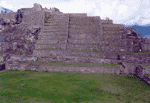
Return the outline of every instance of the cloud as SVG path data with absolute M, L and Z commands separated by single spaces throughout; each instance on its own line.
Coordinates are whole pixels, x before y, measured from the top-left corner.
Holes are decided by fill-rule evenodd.
M 140 25 L 144 25 L 148 23 L 150 23 L 150 1 L 148 0 L 108 0 L 54 0 L 56 1 L 48 0 L 32 0 L 32 3 L 31 0 L 23 0 L 25 1 L 19 0 L 6 0 L 4 1 L 2 0 L 0 3 L 1 6 L 9 9 L 14 11 L 15 13 L 18 9 L 23 8 L 32 8 L 34 3 L 36 3 L 41 4 L 43 8 L 47 7 L 49 9 L 54 7 L 58 8 L 61 12 L 66 13 L 87 13 L 88 16 L 100 16 L 101 19 L 106 19 L 104 18 L 108 17 L 113 20 L 113 23 L 118 24 L 132 25 L 132 24 L 136 23 Z

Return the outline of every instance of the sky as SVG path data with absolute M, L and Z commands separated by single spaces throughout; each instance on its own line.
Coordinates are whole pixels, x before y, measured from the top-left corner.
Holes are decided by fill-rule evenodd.
M 87 16 L 100 16 L 101 19 L 106 19 L 107 17 L 112 20 L 114 24 L 123 24 L 128 28 L 132 28 L 134 25 L 134 28 L 141 29 L 136 32 L 142 34 L 142 37 L 146 35 L 150 35 L 150 0 L 0 0 L 0 6 L 15 11 L 13 12 L 17 12 L 18 9 L 23 8 L 32 8 L 35 2 L 43 6 L 42 7 L 42 8 L 46 8 L 45 7 L 49 9 L 54 7 L 59 9 L 61 11 L 59 12 L 68 13 L 87 13 Z

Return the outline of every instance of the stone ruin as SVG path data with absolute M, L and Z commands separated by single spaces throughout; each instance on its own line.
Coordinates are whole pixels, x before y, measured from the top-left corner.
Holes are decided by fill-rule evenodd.
M 39 4 L 35 3 L 33 8 L 24 8 L 18 9 L 18 11 L 14 13 L 0 13 L 0 28 L 1 26 L 0 33 L 0 46 L 1 62 L 4 62 L 0 65 L 6 65 L 6 69 L 13 69 L 12 65 L 15 61 L 19 61 L 19 63 L 26 62 L 34 62 L 39 58 L 44 61 L 51 60 L 59 62 L 74 62 L 78 63 L 81 62 L 86 63 L 119 64 L 121 68 L 119 74 L 130 75 L 134 75 L 138 76 L 142 78 L 148 78 L 146 79 L 141 79 L 146 81 L 150 85 L 149 78 L 142 76 L 146 73 L 150 73 L 149 69 L 138 64 L 146 63 L 150 63 L 150 54 L 145 52 L 150 52 L 150 40 L 143 38 L 141 38 L 142 34 L 137 34 L 135 28 L 125 28 L 123 24 L 113 24 L 113 21 L 109 19 L 103 20 L 98 16 L 87 16 L 87 13 L 63 13 L 58 10 L 60 9 L 54 8 L 50 9 L 44 8 Z M 16 65 L 18 66 L 13 68 L 16 69 L 21 70 L 21 68 L 33 70 L 38 70 L 39 66 L 30 65 L 22 66 L 18 64 Z M 134 63 L 133 70 L 131 70 L 131 67 L 125 63 Z M 15 52 L 20 50 L 20 53 L 14 54 L 11 52 Z M 136 53 L 140 51 L 142 53 Z

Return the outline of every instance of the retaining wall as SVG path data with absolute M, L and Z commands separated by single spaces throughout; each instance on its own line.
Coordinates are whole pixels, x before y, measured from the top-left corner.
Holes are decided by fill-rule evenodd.
M 58 66 L 42 65 L 31 65 L 27 63 L 11 62 L 6 62 L 5 65 L 5 69 L 8 70 L 18 70 L 23 71 L 23 70 L 42 71 L 46 71 L 53 72 L 51 71 L 60 72 L 72 72 L 76 73 L 74 72 L 90 73 L 103 73 L 112 74 L 116 74 L 120 75 L 118 74 L 126 75 L 135 76 L 136 73 L 135 68 L 136 70 L 135 66 L 129 71 L 126 69 L 122 69 L 122 67 L 123 66 L 119 65 L 115 67 L 111 66 L 109 67 L 101 66 L 103 67 L 99 66 L 89 66 L 85 67 L 77 66 Z M 146 74 L 150 74 L 150 67 L 142 67 L 145 68 L 146 72 Z
M 138 53 L 125 53 L 121 52 L 123 53 L 113 52 L 104 52 L 100 51 L 102 52 L 94 51 L 87 51 L 71 50 L 41 50 L 37 51 L 33 51 L 35 55 L 35 56 L 40 57 L 44 57 L 59 56 L 67 56 L 82 57 L 86 58 L 90 57 L 95 58 L 103 58 L 108 59 L 121 60 L 129 62 L 145 63 L 150 63 L 150 54 Z M 95 63 L 97 63 L 96 61 Z

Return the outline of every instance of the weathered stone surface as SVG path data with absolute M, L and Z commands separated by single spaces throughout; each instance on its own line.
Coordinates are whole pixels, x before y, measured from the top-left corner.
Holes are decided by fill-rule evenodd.
M 10 58 L 10 54 L 8 53 L 1 53 L 0 60 L 0 62 L 6 61 Z
M 136 74 L 135 69 L 137 65 L 138 64 L 132 63 L 121 62 L 117 63 L 121 66 L 120 69 L 120 74 L 127 75 L 132 75 L 132 76 Z
M 39 4 L 35 3 L 33 9 L 33 10 L 37 11 L 41 11 L 42 10 L 42 6 Z
M 2 40 L 0 40 L 0 41 L 5 42 L 10 42 L 8 43 L 15 45 L 13 46 L 9 46 L 12 47 L 8 49 L 11 49 L 15 50 L 17 49 L 21 49 L 25 52 L 24 53 L 29 51 L 29 52 L 31 51 L 32 53 L 35 47 L 34 45 L 37 39 L 38 35 L 41 31 L 40 32 L 41 28 L 39 26 L 27 24 L 28 23 L 20 23 L 22 24 L 14 25 L 12 28 L 9 24 L 10 27 L 9 28 L 5 28 L 0 34 L 0 37 L 4 39 Z
M 150 77 L 146 75 L 150 72 L 147 72 L 148 69 L 145 68 L 140 65 L 134 63 L 130 63 L 121 62 L 117 64 L 120 64 L 121 68 L 120 66 L 120 73 L 119 74 L 127 75 L 136 76 L 141 79 L 141 80 L 149 85 L 150 85 Z
M 32 56 L 33 57 L 24 56 L 12 55 L 9 57 L 11 58 L 6 61 L 14 61 L 27 62 L 33 62 L 37 60 L 37 58 Z
M 11 62 L 6 62 L 6 69 L 9 70 L 39 70 L 39 66 L 37 65 L 31 65 L 27 63 L 21 63 L 17 61 L 13 61 Z
M 143 78 L 143 77 L 146 73 L 146 69 L 144 68 L 140 65 L 139 64 L 136 68 L 136 76 L 142 78 Z
M 147 72 L 146 68 L 145 68 L 140 65 L 139 64 L 136 68 L 136 76 L 139 78 L 148 85 L 150 86 L 150 76 L 147 76 L 148 72 L 147 74 L 146 70 Z

